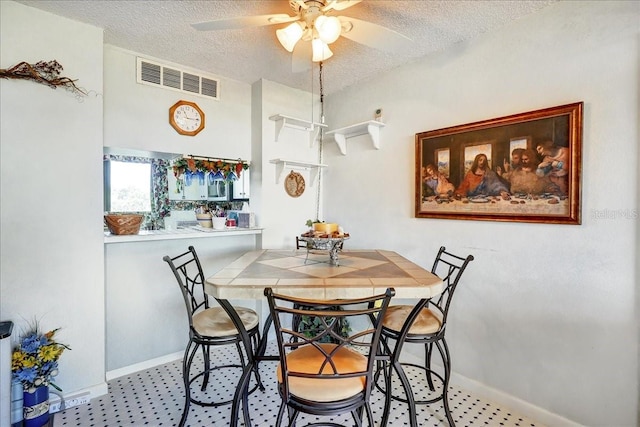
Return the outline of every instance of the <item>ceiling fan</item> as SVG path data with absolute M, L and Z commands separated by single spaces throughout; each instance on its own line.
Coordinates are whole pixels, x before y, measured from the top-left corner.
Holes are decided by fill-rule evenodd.
M 393 51 L 411 41 L 407 37 L 391 29 L 369 22 L 346 16 L 334 16 L 332 12 L 344 10 L 361 2 L 363 0 L 290 0 L 289 5 L 297 15 L 293 16 L 285 14 L 273 14 L 239 17 L 191 24 L 197 30 L 203 31 L 235 29 L 290 23 L 287 27 L 276 29 L 277 38 L 286 50 L 293 53 L 292 62 L 294 72 L 303 71 L 311 67 L 311 61 L 320 62 L 329 58 L 334 54 L 328 46 L 342 36 L 361 44 L 380 50 Z

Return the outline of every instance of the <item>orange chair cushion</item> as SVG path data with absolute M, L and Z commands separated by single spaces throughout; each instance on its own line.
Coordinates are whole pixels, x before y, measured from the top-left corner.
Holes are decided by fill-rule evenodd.
M 220 337 L 234 335 L 238 333 L 237 329 L 226 312 L 222 307 L 212 307 L 199 312 L 193 315 L 193 325 L 195 329 L 201 336 Z M 234 307 L 237 313 L 247 330 L 251 329 L 258 325 L 259 321 L 259 317 L 255 311 L 244 307 Z
M 290 393 L 301 398 L 319 402 L 331 402 L 351 397 L 363 391 L 365 386 L 365 377 L 360 377 L 333 379 L 301 378 L 289 375 L 289 385 Z M 316 374 L 320 371 L 321 364 L 325 361 L 324 355 L 312 345 L 305 345 L 293 351 L 287 355 L 287 365 L 289 372 Z M 367 371 L 367 357 L 362 354 L 342 346 L 332 357 L 338 373 L 363 372 Z M 324 343 L 319 345 L 328 353 L 335 348 L 335 344 Z M 280 362 L 276 368 L 277 379 L 279 383 L 283 382 Z M 323 374 L 330 374 L 334 372 L 332 366 L 327 364 L 323 369 Z
M 423 308 L 410 328 L 409 334 L 432 334 L 438 332 L 442 325 L 442 319 L 434 312 L 427 308 Z M 399 332 L 402 328 L 407 318 L 415 306 L 409 305 L 396 305 L 388 307 L 383 319 L 383 327 Z

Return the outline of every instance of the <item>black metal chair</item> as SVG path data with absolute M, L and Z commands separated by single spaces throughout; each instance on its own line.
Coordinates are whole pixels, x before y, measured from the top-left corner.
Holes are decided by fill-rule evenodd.
M 286 408 L 288 415 L 288 426 L 294 426 L 300 412 L 317 416 L 333 416 L 351 412 L 356 426 L 362 426 L 363 412 L 366 412 L 369 425 L 374 425 L 370 402 L 374 372 L 378 355 L 382 318 L 395 291 L 388 288 L 384 294 L 365 298 L 330 300 L 309 300 L 274 294 L 270 287 L 264 290 L 268 301 L 277 341 L 280 359 L 276 371 L 278 390 L 282 400 L 275 425 L 281 426 Z M 313 324 L 306 327 L 301 331 L 288 327 L 293 317 L 299 317 L 311 314 L 314 318 Z M 351 325 L 359 325 L 356 333 L 343 333 L 344 319 L 348 319 Z M 337 426 L 342 424 L 317 422 L 308 425 Z M 337 311 L 333 306 L 342 306 Z
M 252 392 L 259 388 L 264 390 L 257 367 L 254 363 L 254 355 L 260 339 L 259 326 L 259 317 L 255 311 L 244 307 L 233 307 L 226 301 L 216 299 L 220 307 L 210 307 L 209 299 L 204 288 L 204 277 L 201 264 L 193 246 L 189 246 L 188 251 L 174 257 L 164 256 L 163 260 L 169 265 L 179 285 L 187 309 L 189 328 L 189 341 L 183 357 L 183 377 L 185 388 L 185 405 L 179 426 L 185 425 L 191 403 L 201 406 L 216 407 L 232 403 L 233 399 L 218 401 L 202 401 L 192 396 L 191 383 L 202 377 L 201 391 L 205 390 L 209 381 L 211 373 L 217 370 L 239 368 L 244 373 L 245 369 L 253 369 L 256 379 L 256 385 L 248 392 Z M 240 364 L 227 360 L 219 364 L 213 364 L 210 355 L 210 346 L 236 345 Z M 204 361 L 203 370 L 191 376 L 193 362 L 199 348 L 201 348 Z M 249 425 L 248 403 L 246 394 L 243 401 L 245 424 Z
M 384 348 L 384 352 L 390 355 L 390 364 L 386 364 L 385 369 L 376 371 L 376 380 L 382 371 L 385 376 L 385 388 L 381 387 L 377 381 L 376 386 L 385 393 L 385 407 L 382 423 L 384 427 L 387 423 L 392 399 L 407 403 L 409 408 L 411 427 L 417 427 L 416 404 L 429 404 L 442 401 L 449 426 L 455 426 L 448 403 L 448 388 L 451 371 L 451 359 L 445 337 L 447 317 L 453 296 L 460 279 L 468 264 L 475 258 L 471 255 L 461 257 L 446 251 L 445 247 L 441 247 L 433 264 L 432 272 L 440 277 L 444 283 L 443 293 L 433 299 L 423 299 L 415 305 L 392 305 L 386 312 L 382 321 L 382 335 L 381 342 Z M 442 389 L 441 393 L 435 396 L 430 395 L 423 399 L 418 399 L 413 394 L 409 380 L 404 371 L 403 365 L 424 370 L 430 391 L 435 392 L 433 377 L 439 379 Z M 425 345 L 425 362 L 424 366 L 399 361 L 403 346 L 407 343 Z M 404 396 L 385 392 L 391 383 L 394 370 L 397 374 L 404 390 Z M 438 369 L 430 363 L 435 345 L 442 359 L 442 369 Z M 394 344 L 392 351 L 390 347 L 391 340 Z

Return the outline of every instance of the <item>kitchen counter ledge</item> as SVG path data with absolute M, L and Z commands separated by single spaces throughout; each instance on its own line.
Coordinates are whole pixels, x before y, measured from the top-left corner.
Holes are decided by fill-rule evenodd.
M 251 235 L 262 234 L 263 229 L 258 227 L 250 228 L 230 228 L 221 230 L 207 229 L 195 227 L 189 228 L 170 230 L 141 230 L 137 235 L 113 235 L 108 232 L 104 233 L 104 244 L 115 243 L 140 242 L 150 241 L 202 238 L 222 237 L 245 235 Z

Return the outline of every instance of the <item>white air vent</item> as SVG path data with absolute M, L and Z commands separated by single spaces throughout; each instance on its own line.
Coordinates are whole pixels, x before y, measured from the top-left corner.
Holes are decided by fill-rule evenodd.
M 158 86 L 189 93 L 196 94 L 210 98 L 219 99 L 219 80 L 212 78 L 177 69 L 138 57 L 137 60 L 137 83 Z

